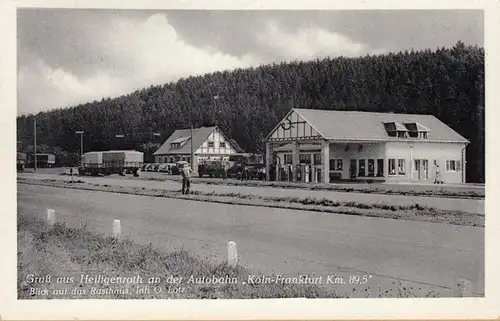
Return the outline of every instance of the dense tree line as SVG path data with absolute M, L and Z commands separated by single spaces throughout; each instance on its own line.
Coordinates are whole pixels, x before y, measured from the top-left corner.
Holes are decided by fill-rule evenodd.
M 192 122 L 194 126 L 217 125 L 229 136 L 235 139 L 244 150 L 251 152 L 264 152 L 263 141 L 268 133 L 292 106 L 306 108 L 432 114 L 472 142 L 467 151 L 467 181 L 484 182 L 484 112 L 484 49 L 476 46 L 467 46 L 460 42 L 451 48 L 394 53 L 356 58 L 330 58 L 313 61 L 298 61 L 213 73 L 202 76 L 190 77 L 160 86 L 153 86 L 113 99 L 104 99 L 65 109 L 58 109 L 37 114 L 38 139 L 40 143 L 72 153 L 78 153 L 81 139 L 73 131 L 85 130 L 85 151 L 119 148 L 134 148 L 146 152 L 147 158 L 176 129 L 189 127 Z M 32 145 L 33 115 L 17 117 L 18 138 L 23 146 Z M 124 134 L 124 138 L 116 138 L 116 134 Z M 161 133 L 161 138 L 152 134 Z

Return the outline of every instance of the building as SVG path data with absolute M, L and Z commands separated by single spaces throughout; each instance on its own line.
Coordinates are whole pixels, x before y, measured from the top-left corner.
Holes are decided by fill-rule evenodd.
M 197 171 L 197 165 L 203 161 L 225 161 L 229 160 L 229 155 L 236 153 L 237 149 L 216 125 L 212 127 L 208 127 L 194 128 L 192 140 L 193 142 L 193 152 L 195 159 L 193 170 Z M 175 163 L 179 161 L 186 161 L 191 164 L 191 129 L 181 129 L 174 132 L 154 154 L 155 163 Z
M 463 137 L 432 115 L 404 114 L 302 109 L 291 109 L 266 138 L 266 153 L 267 179 L 274 178 L 281 180 L 312 182 L 326 182 L 346 180 L 431 183 L 438 182 L 454 184 L 465 182 L 465 150 L 469 141 Z

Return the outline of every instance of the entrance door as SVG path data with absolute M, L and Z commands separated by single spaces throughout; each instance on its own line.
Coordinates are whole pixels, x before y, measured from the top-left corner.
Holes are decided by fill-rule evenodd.
M 428 180 L 428 161 L 429 160 L 426 159 L 422 160 L 422 166 L 421 179 L 424 180 Z
M 421 180 L 421 160 L 419 159 L 415 159 L 414 162 L 413 175 L 413 179 L 416 180 Z
M 351 179 L 355 179 L 356 178 L 357 170 L 357 160 L 355 159 L 351 159 L 350 162 L 350 177 Z

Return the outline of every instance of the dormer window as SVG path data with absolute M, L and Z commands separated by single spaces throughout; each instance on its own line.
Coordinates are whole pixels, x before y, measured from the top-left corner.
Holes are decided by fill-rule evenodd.
M 384 123 L 385 129 L 387 133 L 390 137 L 405 138 L 406 138 L 408 133 L 408 129 L 404 126 L 396 122 L 387 122 L 389 123 Z
M 404 124 L 408 130 L 410 137 L 414 138 L 418 138 L 427 139 L 428 137 L 428 133 L 430 130 L 426 127 L 417 122 L 413 122 L 411 123 L 404 123 Z
M 171 148 L 174 149 L 179 148 L 185 144 L 189 139 L 191 137 L 181 137 L 176 139 L 171 142 Z

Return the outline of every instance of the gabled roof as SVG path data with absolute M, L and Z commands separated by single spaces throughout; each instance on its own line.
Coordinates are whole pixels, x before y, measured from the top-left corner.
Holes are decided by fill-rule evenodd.
M 428 137 L 425 141 L 453 142 L 468 143 L 469 141 L 453 130 L 433 115 L 409 114 L 382 113 L 354 111 L 321 110 L 307 109 L 292 109 L 298 114 L 321 134 L 326 139 L 332 140 L 395 141 L 401 141 L 401 139 L 396 137 L 389 137 L 385 129 L 384 124 L 393 122 L 398 123 L 417 123 L 429 130 Z
M 165 142 L 153 155 L 178 154 L 191 154 L 191 129 L 181 129 L 175 131 Z M 213 131 L 218 127 L 214 126 L 210 127 L 193 128 L 193 150 L 196 151 L 207 139 Z M 171 149 L 171 144 L 174 142 L 179 142 L 179 138 L 186 138 L 187 136 L 187 141 L 179 148 Z

